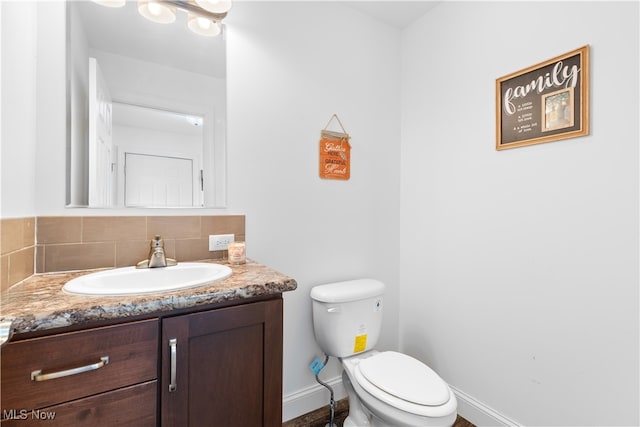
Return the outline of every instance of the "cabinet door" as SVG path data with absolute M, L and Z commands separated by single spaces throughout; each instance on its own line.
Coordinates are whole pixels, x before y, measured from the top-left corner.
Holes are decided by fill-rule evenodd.
M 213 427 L 282 426 L 282 300 L 278 299 L 163 319 L 161 394 L 162 427 Z

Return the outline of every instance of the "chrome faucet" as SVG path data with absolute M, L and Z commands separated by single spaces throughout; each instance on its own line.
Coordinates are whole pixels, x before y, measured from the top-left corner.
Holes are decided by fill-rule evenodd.
M 160 236 L 156 235 L 154 239 L 151 240 L 150 245 L 150 250 L 148 259 L 141 261 L 136 264 L 136 268 L 152 268 L 165 267 L 170 266 L 177 265 L 177 261 L 173 259 L 166 257 L 164 250 L 164 243 Z

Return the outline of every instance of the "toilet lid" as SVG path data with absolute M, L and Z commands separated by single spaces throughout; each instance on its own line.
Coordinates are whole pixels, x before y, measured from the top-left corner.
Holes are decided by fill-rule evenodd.
M 437 374 L 426 365 L 410 356 L 398 352 L 386 351 L 361 361 L 358 368 L 366 380 L 385 392 L 403 400 L 420 405 L 437 406 L 445 404 L 449 399 L 449 390 L 446 384 Z

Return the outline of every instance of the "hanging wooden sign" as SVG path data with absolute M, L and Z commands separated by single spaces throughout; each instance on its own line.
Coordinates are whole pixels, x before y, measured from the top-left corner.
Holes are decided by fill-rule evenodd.
M 321 132 L 321 138 L 319 144 L 319 172 L 320 178 L 327 179 L 348 180 L 350 177 L 350 153 L 351 147 L 349 143 L 350 136 L 346 132 L 336 114 L 334 114 Z M 330 131 L 326 129 L 334 118 L 338 121 L 343 132 Z

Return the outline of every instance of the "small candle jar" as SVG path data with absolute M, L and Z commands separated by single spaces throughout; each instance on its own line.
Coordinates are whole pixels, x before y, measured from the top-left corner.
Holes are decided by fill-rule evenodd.
M 231 264 L 246 264 L 245 246 L 245 242 L 232 242 L 228 244 L 228 259 Z

